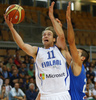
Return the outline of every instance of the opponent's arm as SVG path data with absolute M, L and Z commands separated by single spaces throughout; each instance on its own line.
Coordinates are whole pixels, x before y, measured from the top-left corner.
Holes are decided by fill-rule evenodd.
M 53 9 L 55 2 L 52 2 L 50 7 L 49 8 L 49 16 L 51 20 L 52 23 L 57 35 L 58 35 L 57 39 L 57 43 L 56 44 L 59 48 L 64 49 L 65 49 L 66 46 L 64 33 L 61 26 L 59 24 L 54 17 L 53 13 Z
M 12 18 L 9 22 L 9 16 L 4 15 L 4 18 L 10 30 L 15 41 L 19 47 L 29 55 L 35 58 L 36 56 L 37 51 L 37 47 L 34 47 L 28 44 L 24 43 L 22 39 L 19 34 L 18 34 L 14 28 L 12 22 Z
M 72 57 L 71 56 L 68 49 L 66 42 L 65 43 L 65 49 L 63 49 L 65 50 L 61 49 L 61 52 L 66 59 L 66 60 L 68 64 L 69 65 L 70 65 Z M 59 24 L 62 28 L 62 24 L 60 20 L 56 18 L 56 20 Z
M 39 92 L 36 98 L 36 100 L 40 100 L 40 94 Z
M 82 64 L 79 54 L 78 56 L 78 52 L 75 44 L 75 37 L 74 32 L 71 21 L 71 13 L 70 6 L 71 8 L 71 4 L 69 1 L 69 4 L 67 8 L 66 16 L 67 22 L 67 32 L 68 30 L 67 38 L 69 45 L 72 57 L 73 63 L 73 65 L 76 67 L 72 69 L 75 71 L 75 75 L 77 75 L 79 70 L 80 73 L 82 65 Z M 76 73 L 76 71 L 77 71 L 77 72 Z

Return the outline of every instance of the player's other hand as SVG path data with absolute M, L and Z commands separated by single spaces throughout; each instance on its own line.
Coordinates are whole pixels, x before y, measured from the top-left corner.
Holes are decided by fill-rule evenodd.
M 52 18 L 54 17 L 53 12 L 53 8 L 55 3 L 54 0 L 51 4 L 51 6 L 49 8 L 49 17 Z
M 58 22 L 61 27 L 62 27 L 62 23 L 61 22 L 57 17 L 56 20 Z
M 67 8 L 66 15 L 66 19 L 67 21 L 71 21 L 71 2 L 69 2 Z
M 4 17 L 5 21 L 9 27 L 9 28 L 13 27 L 12 21 L 12 17 L 9 21 L 9 14 L 7 17 L 6 14 L 4 14 Z

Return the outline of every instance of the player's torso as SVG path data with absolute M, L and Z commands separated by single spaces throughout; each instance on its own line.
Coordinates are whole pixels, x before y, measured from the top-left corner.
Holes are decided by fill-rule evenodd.
M 72 71 L 71 67 L 69 68 L 70 80 L 70 89 L 71 99 L 74 100 L 84 100 L 85 95 L 86 83 L 86 75 L 84 66 L 82 64 L 82 69 L 80 75 L 78 76 L 74 76 Z
M 66 60 L 63 56 L 59 50 L 56 46 L 52 47 L 51 47 L 48 49 L 39 48 L 39 49 L 36 59 L 36 81 L 37 85 L 39 88 L 41 93 L 49 94 L 52 93 L 63 92 L 69 89 L 70 80 L 69 78 L 69 74 L 66 64 Z

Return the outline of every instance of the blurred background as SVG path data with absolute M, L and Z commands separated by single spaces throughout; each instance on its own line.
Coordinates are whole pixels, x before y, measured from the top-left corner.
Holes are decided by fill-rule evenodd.
M 31 57 L 30 57 L 19 48 L 14 41 L 12 37 L 11 33 L 4 20 L 3 15 L 5 12 L 7 7 L 12 4 L 18 4 L 22 6 L 24 8 L 25 12 L 25 19 L 20 24 L 14 25 L 15 28 L 25 42 L 30 44 L 34 46 L 43 46 L 42 43 L 41 38 L 42 34 L 41 34 L 45 27 L 50 26 L 52 26 L 52 24 L 49 18 L 48 13 L 48 8 L 50 5 L 52 1 L 55 1 L 54 12 L 54 14 L 55 18 L 59 18 L 61 20 L 66 39 L 67 39 L 67 31 L 66 14 L 66 10 L 69 0 L 4 0 L 0 0 L 0 60 L 1 64 L 0 66 L 2 70 L 1 73 L 3 73 L 3 71 L 4 64 L 6 66 L 6 70 L 8 73 L 13 71 L 6 65 L 9 63 L 9 59 L 12 58 L 13 63 L 15 64 L 18 71 L 17 70 L 19 77 L 19 69 L 22 69 L 22 64 L 23 62 L 25 67 L 23 67 L 27 70 L 27 74 L 29 78 L 32 77 L 34 77 L 35 72 L 34 67 L 34 59 Z M 70 0 L 71 2 L 71 11 L 72 23 L 75 33 L 76 46 L 79 47 L 85 48 L 89 52 L 90 56 L 89 61 L 85 64 L 84 65 L 86 69 L 86 75 L 89 81 L 87 83 L 87 88 L 86 92 L 87 98 L 85 99 L 92 100 L 96 100 L 96 0 Z M 32 68 L 33 74 L 31 77 L 28 73 L 30 64 L 33 64 L 33 70 Z M 18 62 L 20 59 L 20 65 L 16 65 L 15 59 L 19 59 Z M 5 80 L 4 75 L 2 74 L 1 80 L 2 78 L 4 82 Z M 29 80 L 28 78 L 28 82 L 30 83 Z M 36 91 L 38 92 L 38 89 L 36 88 L 37 89 Z M 19 54 L 19 58 L 17 57 Z M 25 81 L 24 85 L 26 83 Z M 9 78 L 12 76 L 8 77 Z

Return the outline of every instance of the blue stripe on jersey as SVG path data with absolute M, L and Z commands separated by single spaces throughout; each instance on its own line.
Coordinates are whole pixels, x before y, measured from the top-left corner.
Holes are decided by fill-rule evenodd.
M 66 65 L 66 69 L 67 75 L 65 79 L 65 84 L 66 86 L 66 81 L 69 75 L 69 72 L 67 66 L 67 62 Z M 61 52 L 57 46 L 55 45 L 58 49 L 65 60 L 66 60 L 66 59 Z
M 67 75 L 65 79 L 65 83 L 66 85 L 66 81 L 69 75 L 68 69 L 67 66 L 67 62 L 66 65 L 66 71 Z
M 37 53 L 38 55 L 39 49 L 39 48 L 38 46 Z
M 36 65 L 38 72 L 38 76 L 41 81 L 41 87 L 43 85 L 43 81 L 42 78 L 39 77 L 39 72 L 37 63 L 34 64 Z
M 83 98 L 85 95 L 84 91 L 85 93 L 86 83 L 86 77 L 84 65 L 82 65 L 82 69 L 80 75 L 78 76 L 74 76 L 73 72 L 72 71 L 71 66 L 69 67 L 70 81 L 70 90 L 69 91 L 71 96 L 71 100 L 84 100 L 84 98 Z

